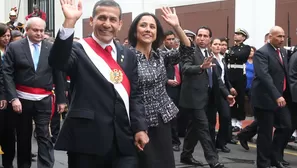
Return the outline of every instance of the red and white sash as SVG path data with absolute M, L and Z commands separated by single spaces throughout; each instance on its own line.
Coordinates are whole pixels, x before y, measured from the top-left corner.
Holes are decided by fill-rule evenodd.
M 104 51 L 100 45 L 92 38 L 91 37 L 89 38 L 83 39 L 79 41 L 80 43 L 83 47 L 87 55 L 95 66 L 105 78 L 107 80 L 111 83 L 112 83 L 116 91 L 118 92 L 122 99 L 125 105 L 126 110 L 129 121 L 130 121 L 129 108 L 130 85 L 130 82 L 128 78 L 118 63 L 113 59 L 108 58 L 108 56 L 101 51 Z M 123 79 L 121 83 L 116 84 L 111 81 L 110 76 L 111 73 L 113 69 L 121 70 L 123 74 Z
M 52 101 L 52 110 L 51 119 L 55 111 L 55 96 L 53 92 L 53 91 L 46 90 L 42 88 L 37 88 L 21 85 L 17 84 L 16 86 L 16 90 L 18 98 L 25 99 L 25 100 L 38 101 L 42 100 L 42 99 L 51 95 Z
M 66 77 L 67 83 L 70 83 L 70 76 L 68 76 Z
M 34 101 L 39 101 L 48 96 L 53 94 L 53 92 L 48 90 L 46 90 L 42 88 L 35 88 L 27 86 L 17 84 L 16 87 L 17 96 L 22 99 Z

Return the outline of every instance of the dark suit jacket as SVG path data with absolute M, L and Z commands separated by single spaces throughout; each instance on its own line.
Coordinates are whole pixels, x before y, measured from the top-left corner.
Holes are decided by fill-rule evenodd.
M 168 96 L 172 99 L 176 106 L 178 106 L 181 85 L 175 86 L 176 87 L 166 84 L 166 89 Z M 175 70 L 174 65 L 170 64 L 165 62 L 166 67 L 166 71 L 168 80 L 174 80 L 175 76 Z M 182 65 L 183 64 L 179 63 L 180 76 L 182 79 L 181 69 Z M 166 47 L 161 50 L 167 51 Z
M 124 103 L 112 84 L 101 74 L 90 59 L 86 54 L 81 44 L 73 41 L 73 35 L 65 40 L 61 40 L 58 34 L 53 46 L 49 59 L 49 64 L 54 67 L 67 73 L 71 79 L 71 101 L 67 118 L 62 128 L 58 139 L 55 148 L 59 150 L 63 150 L 82 153 L 93 154 L 103 156 L 110 151 L 112 146 L 116 143 L 122 155 L 136 155 L 133 137 L 136 132 L 147 130 L 144 114 L 144 108 L 140 92 L 136 89 L 138 84 L 137 63 L 136 56 L 128 49 L 116 43 L 117 51 L 117 61 L 129 79 L 131 88 L 130 99 L 130 116 L 131 126 L 129 123 Z M 125 56 L 123 61 L 121 61 L 121 55 Z
M 288 73 L 288 64 L 286 52 L 282 48 L 281 51 L 283 58 L 283 66 L 280 60 L 279 56 L 272 45 L 268 43 L 266 44 L 258 50 L 256 52 L 253 59 L 254 68 L 255 76 L 254 80 L 252 84 L 252 91 L 251 98 L 253 106 L 258 108 L 270 110 L 274 110 L 278 108 L 276 101 L 279 97 L 283 96 L 283 88 L 284 76 L 287 80 L 287 89 L 289 89 L 287 71 Z
M 3 70 L 3 63 L 1 59 L 0 60 L 0 100 L 6 100 L 6 95 L 4 83 Z
M 204 57 L 200 49 L 201 48 L 196 47 L 195 54 L 184 59 L 182 68 L 183 78 L 180 95 L 180 102 L 179 102 L 181 107 L 195 109 L 203 109 L 207 105 L 208 99 L 208 88 L 209 84 L 208 75 L 206 70 L 202 70 L 200 67 L 204 60 Z M 226 98 L 229 93 L 225 86 L 222 82 L 220 76 L 216 76 L 218 77 L 213 77 L 214 88 L 215 87 L 217 81 L 218 83 L 218 87 L 219 87 L 222 94 L 223 94 Z M 217 68 L 213 66 L 213 75 L 216 75 Z
M 224 60 L 222 61 L 224 65 L 223 69 L 224 67 L 224 76 L 225 86 L 226 86 L 229 91 L 232 87 L 231 82 L 230 84 L 228 73 L 227 74 L 228 69 L 225 61 Z M 221 76 L 222 72 L 222 68 L 219 63 L 215 58 L 213 62 L 216 64 L 218 75 Z
M 48 62 L 48 58 L 52 44 L 43 40 L 41 47 L 40 56 L 38 64 L 37 71 L 35 71 L 28 40 L 29 39 L 25 38 L 18 41 L 10 43 L 7 49 L 4 59 L 3 73 L 4 77 L 4 81 L 5 87 L 7 91 L 7 100 L 9 101 L 17 97 L 16 88 L 16 84 L 37 88 L 42 88 L 51 91 L 54 83 L 56 86 L 56 101 L 58 104 L 62 103 L 66 103 L 66 99 L 64 91 L 65 89 L 65 84 L 63 78 L 62 72 L 55 70 L 49 66 Z M 47 108 L 51 109 L 51 103 L 47 104 Z
M 219 96 L 216 95 L 220 95 L 224 98 L 226 98 L 226 95 L 222 94 L 221 94 L 218 80 L 214 80 L 216 81 L 213 81 L 214 85 L 213 88 L 214 92 L 213 92 L 215 97 L 214 98 L 217 105 L 220 106 L 222 100 L 223 99 Z M 225 81 L 224 85 L 225 85 L 229 93 L 229 91 L 232 87 L 231 83 L 230 83 L 227 71 L 227 67 L 225 61 L 223 61 L 224 67 L 223 67 L 225 71 L 224 72 L 224 81 Z M 222 68 L 217 60 L 217 59 L 214 58 L 213 63 L 216 64 L 216 73 L 213 73 L 213 79 L 221 77 L 222 72 Z
M 176 87 L 166 84 L 166 90 L 168 95 L 172 100 L 173 98 L 173 102 L 177 105 L 175 106 L 178 106 L 180 91 L 181 85 L 175 86 Z M 174 80 L 175 76 L 175 70 L 174 65 L 170 65 L 172 64 L 168 65 L 167 64 L 166 71 L 168 80 Z M 181 66 L 181 64 L 177 64 L 179 65 L 179 69 L 181 73 L 182 64 Z M 180 77 L 182 78 L 182 74 L 180 73 Z
M 293 102 L 297 102 L 297 52 L 296 52 L 290 57 L 289 66 L 289 75 L 290 87 L 291 91 L 292 99 Z

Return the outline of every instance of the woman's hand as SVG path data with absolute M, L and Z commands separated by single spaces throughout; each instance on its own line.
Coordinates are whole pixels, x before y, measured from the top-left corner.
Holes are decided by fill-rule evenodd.
M 163 13 L 162 18 L 163 16 L 163 18 L 170 26 L 175 27 L 179 26 L 180 25 L 178 17 L 176 14 L 176 11 L 174 7 L 172 11 L 169 7 L 162 7 L 161 9 Z

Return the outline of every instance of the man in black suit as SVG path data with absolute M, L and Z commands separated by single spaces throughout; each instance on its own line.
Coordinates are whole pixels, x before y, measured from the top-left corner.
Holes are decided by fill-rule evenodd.
M 289 80 L 291 92 L 292 100 L 293 104 L 292 105 L 295 110 L 297 109 L 297 46 L 295 46 L 295 51 L 292 52 L 294 52 L 290 58 L 289 63 Z M 294 124 L 292 128 L 292 131 L 295 131 L 297 128 L 297 116 L 296 111 L 291 110 L 292 115 L 292 124 Z
M 282 157 L 282 152 L 286 145 L 288 139 L 291 135 L 291 121 L 290 112 L 287 106 L 287 104 L 290 98 L 290 91 L 288 77 L 288 63 L 287 56 L 283 48 L 281 48 L 285 38 L 284 30 L 280 26 L 275 26 L 270 30 L 269 35 L 270 42 L 264 45 L 263 47 L 256 51 L 254 58 L 254 63 L 255 77 L 252 86 L 252 91 L 251 98 L 258 124 L 257 153 L 257 168 L 264 168 L 272 166 L 279 168 L 286 167 L 281 163 Z M 275 126 L 274 136 L 272 142 L 272 136 L 273 126 Z
M 173 101 L 178 108 L 178 105 L 181 81 L 180 64 L 172 65 L 167 63 L 166 67 L 166 71 L 168 80 L 167 82 L 166 89 L 169 96 Z M 178 123 L 177 123 L 179 115 L 180 115 L 181 111 L 176 115 L 178 116 L 171 121 L 171 126 L 173 150 L 176 151 L 180 151 L 180 147 L 181 143 L 178 136 L 177 127 Z M 175 35 L 172 31 L 168 31 L 164 33 L 164 43 L 163 41 L 164 46 L 163 50 L 166 51 L 174 50 L 175 48 Z
M 208 118 L 207 120 L 206 112 L 209 101 L 209 95 L 216 83 L 222 93 L 230 102 L 230 103 L 234 103 L 234 97 L 230 95 L 228 91 L 222 82 L 220 77 L 214 79 L 212 73 L 216 73 L 216 69 L 212 63 L 212 56 L 209 57 L 209 52 L 207 48 L 209 44 L 210 40 L 212 36 L 211 30 L 207 27 L 201 27 L 197 30 L 196 43 L 197 47 L 196 48 L 195 55 L 192 57 L 187 57 L 183 62 L 182 70 L 183 76 L 183 80 L 181 88 L 180 99 L 180 106 L 191 115 L 191 119 L 190 123 L 188 127 L 186 136 L 184 140 L 183 151 L 181 154 L 181 162 L 183 163 L 201 166 L 203 166 L 203 163 L 194 159 L 192 154 L 197 143 L 199 139 L 204 151 L 206 161 L 207 161 L 211 168 L 221 168 L 225 166 L 218 162 L 218 155 L 215 148 L 210 136 Z
M 99 167 L 110 168 L 137 168 L 137 150 L 135 146 L 141 151 L 148 142 L 148 137 L 146 132 L 147 128 L 143 112 L 144 108 L 140 94 L 137 88 L 138 83 L 137 64 L 136 56 L 128 49 L 113 41 L 114 37 L 122 25 L 121 14 L 121 9 L 118 3 L 114 1 L 104 0 L 99 1 L 94 5 L 92 17 L 90 17 L 90 22 L 93 27 L 93 35 L 78 42 L 73 42 L 74 28 L 75 24 L 82 14 L 82 5 L 80 0 L 76 8 L 75 0 L 67 1 L 61 0 L 61 4 L 65 18 L 63 26 L 60 30 L 54 43 L 49 59 L 50 65 L 67 73 L 71 79 L 71 101 L 67 117 L 63 125 L 54 149 L 68 151 L 68 164 L 69 168 L 95 168 Z
M 18 167 L 27 168 L 31 167 L 31 149 L 32 121 L 32 117 L 35 123 L 38 147 L 38 156 L 37 167 L 52 168 L 54 165 L 54 151 L 49 132 L 49 124 L 51 115 L 54 108 L 52 98 L 52 93 L 53 85 L 56 84 L 56 92 L 58 107 L 58 111 L 65 109 L 66 98 L 64 94 L 64 90 L 65 86 L 62 73 L 55 70 L 48 65 L 48 57 L 50 52 L 51 44 L 47 42 L 43 41 L 44 30 L 46 26 L 45 21 L 39 18 L 30 18 L 27 22 L 26 26 L 27 38 L 12 43 L 8 46 L 4 61 L 4 66 L 3 70 L 5 85 L 7 92 L 7 99 L 11 103 L 13 111 L 19 114 L 15 117 L 16 123 L 17 145 L 17 159 Z M 10 145 L 14 145 L 14 138 L 10 139 L 13 143 Z

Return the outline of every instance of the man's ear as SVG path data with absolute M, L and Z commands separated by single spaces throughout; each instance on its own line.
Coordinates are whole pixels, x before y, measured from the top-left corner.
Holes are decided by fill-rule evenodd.
M 91 16 L 89 19 L 90 22 L 89 23 L 92 28 L 93 26 L 93 21 L 95 19 Z
M 122 27 L 123 23 L 123 21 L 121 19 L 119 22 L 119 26 L 118 31 L 120 31 Z

